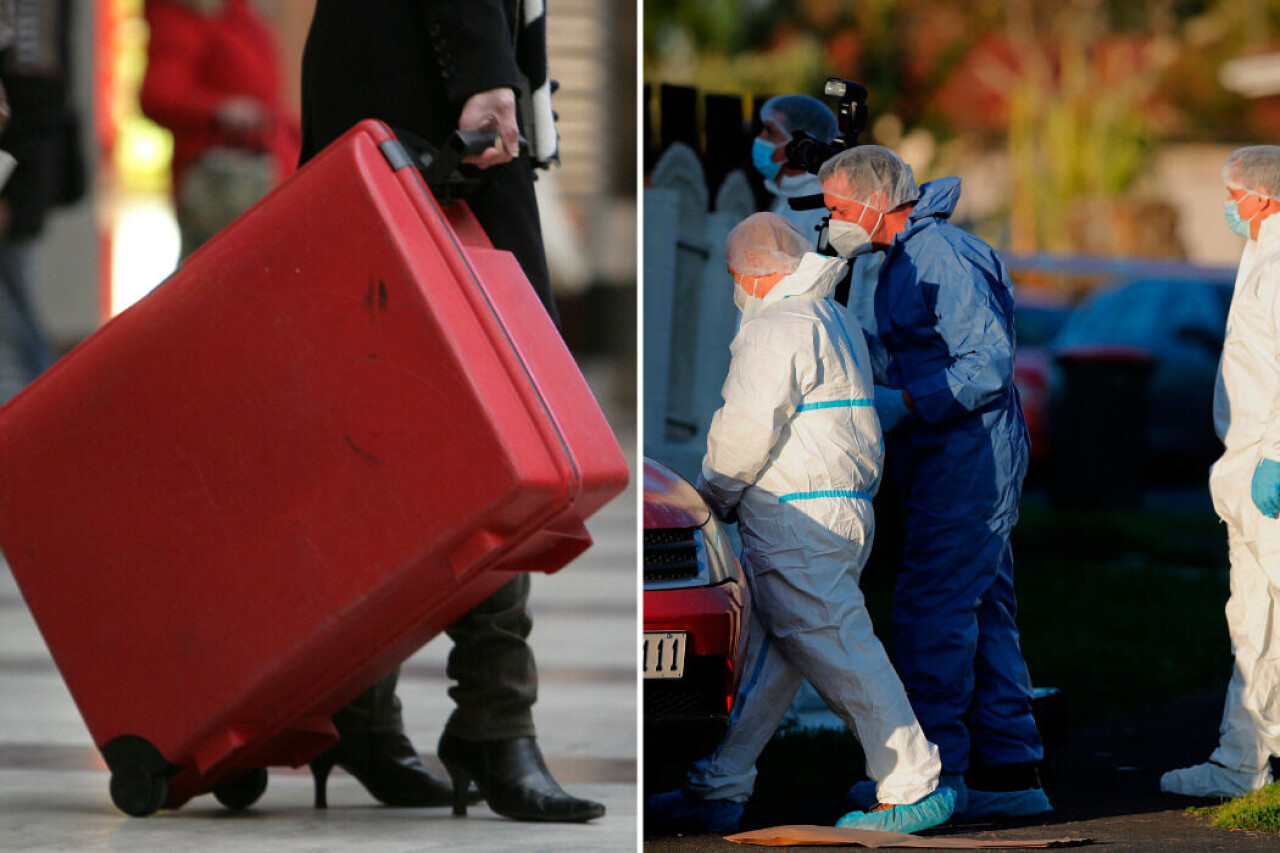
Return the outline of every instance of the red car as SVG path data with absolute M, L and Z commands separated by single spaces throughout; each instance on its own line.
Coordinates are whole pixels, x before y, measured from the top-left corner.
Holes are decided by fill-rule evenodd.
M 644 471 L 644 715 L 647 742 L 682 752 L 704 754 L 717 744 L 726 730 L 745 655 L 751 604 L 748 588 L 725 527 L 715 518 L 694 488 L 671 469 L 645 458 Z

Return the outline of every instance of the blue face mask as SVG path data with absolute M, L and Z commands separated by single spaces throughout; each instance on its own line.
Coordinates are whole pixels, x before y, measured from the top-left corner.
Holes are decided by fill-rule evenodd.
M 781 167 L 781 163 L 777 162 L 772 159 L 777 147 L 757 137 L 753 142 L 752 151 L 752 163 L 756 170 L 767 180 L 774 180 Z
M 1249 222 L 1241 218 L 1238 208 L 1238 200 L 1227 199 L 1224 204 L 1224 213 L 1227 223 L 1232 231 L 1239 236 L 1247 239 L 1251 238 L 1251 230 Z

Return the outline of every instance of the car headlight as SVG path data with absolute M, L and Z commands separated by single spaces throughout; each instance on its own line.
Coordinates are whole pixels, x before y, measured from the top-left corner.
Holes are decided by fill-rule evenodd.
M 713 516 L 700 528 L 673 528 L 644 530 L 644 589 L 673 589 L 717 585 L 736 578 L 736 563 L 729 540 L 721 524 Z

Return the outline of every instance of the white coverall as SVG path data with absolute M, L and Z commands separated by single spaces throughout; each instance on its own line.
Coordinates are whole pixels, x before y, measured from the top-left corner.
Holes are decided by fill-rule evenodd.
M 1210 471 L 1210 488 L 1216 510 L 1228 528 L 1231 594 L 1225 610 L 1236 663 L 1227 690 L 1219 744 L 1207 764 L 1170 772 L 1162 780 L 1163 789 L 1192 796 L 1237 795 L 1271 784 L 1269 757 L 1280 754 L 1280 608 L 1280 521 L 1264 517 L 1251 501 L 1251 480 L 1260 459 L 1280 460 L 1280 216 L 1271 216 L 1262 222 L 1257 242 L 1246 243 L 1235 284 L 1214 398 L 1214 426 L 1226 449 Z
M 723 389 L 724 405 L 712 419 L 699 489 L 718 516 L 729 519 L 736 509 L 743 543 L 743 565 L 753 593 L 754 612 L 748 654 L 728 733 L 713 755 L 694 764 L 685 786 L 701 799 L 748 800 L 754 785 L 756 759 L 773 734 L 804 677 L 859 737 L 880 802 L 911 805 L 936 790 L 941 767 L 938 751 L 924 736 L 893 666 L 874 633 L 858 581 L 872 544 L 874 517 L 871 499 L 880 481 L 884 446 L 875 410 L 869 359 L 862 332 L 843 308 L 829 298 L 846 262 L 809 253 L 795 272 L 778 282 L 743 323 L 731 346 L 733 360 Z

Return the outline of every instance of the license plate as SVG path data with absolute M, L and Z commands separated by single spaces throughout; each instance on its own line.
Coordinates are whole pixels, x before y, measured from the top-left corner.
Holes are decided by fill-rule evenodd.
M 683 632 L 645 632 L 643 637 L 644 665 L 643 678 L 668 679 L 681 678 L 683 675 L 687 634 Z

